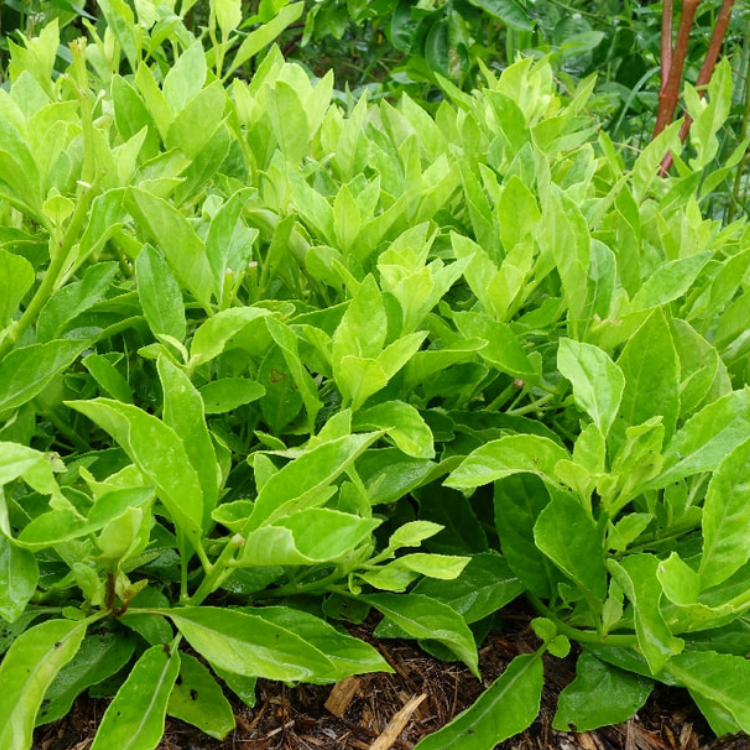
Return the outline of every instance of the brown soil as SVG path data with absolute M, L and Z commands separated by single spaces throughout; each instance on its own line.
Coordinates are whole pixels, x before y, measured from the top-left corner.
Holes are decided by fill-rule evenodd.
M 441 662 L 426 655 L 412 641 L 374 641 L 371 622 L 354 628 L 352 633 L 373 643 L 393 667 L 396 673 L 363 675 L 333 686 L 302 685 L 292 689 L 276 682 L 259 681 L 256 707 L 250 708 L 234 701 L 237 728 L 223 741 L 214 740 L 182 722 L 168 718 L 164 736 L 158 750 L 411 750 L 421 738 L 438 729 L 471 703 L 501 673 L 516 654 L 532 651 L 539 644 L 529 626 L 530 615 L 514 610 L 504 613 L 504 632 L 490 634 L 480 651 L 481 684 L 462 664 Z M 716 739 L 685 691 L 658 686 L 638 715 L 625 723 L 590 732 L 557 732 L 551 726 L 559 691 L 574 678 L 574 656 L 564 660 L 548 658 L 545 663 L 546 682 L 539 717 L 527 731 L 497 746 L 497 750 L 750 750 L 750 737 L 741 735 Z M 38 729 L 33 750 L 89 750 L 107 701 L 81 698 L 64 720 Z

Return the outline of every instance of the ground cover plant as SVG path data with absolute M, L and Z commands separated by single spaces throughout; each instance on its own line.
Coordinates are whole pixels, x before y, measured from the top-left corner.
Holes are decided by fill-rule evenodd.
M 350 636 L 343 625 L 379 611 L 378 638 L 411 637 L 440 658 L 461 660 L 478 675 L 477 651 L 503 605 L 523 594 L 538 612 L 539 651 L 519 656 L 471 708 L 418 747 L 490 748 L 534 721 L 544 680 L 542 655 L 567 655 L 570 638 L 583 645 L 576 679 L 561 695 L 555 727 L 589 729 L 626 719 L 638 710 L 656 682 L 686 687 L 717 734 L 750 729 L 749 579 L 750 353 L 748 342 L 750 230 L 745 219 L 724 226 L 702 209 L 741 158 L 748 142 L 717 164 L 718 134 L 731 107 L 731 69 L 720 62 L 703 99 L 688 86 L 685 101 L 694 123 L 684 152 L 678 121 L 668 126 L 628 167 L 587 110 L 595 80 L 586 78 L 571 95 L 559 90 L 549 60 L 521 59 L 470 95 L 443 79 L 443 99 L 431 113 L 405 95 L 395 103 L 335 95 L 331 75 L 315 81 L 273 48 L 248 82 L 226 74 L 264 49 L 281 27 L 265 26 L 234 50 L 229 42 L 241 18 L 234 3 L 215 4 L 207 48 L 167 6 L 152 15 L 111 2 L 106 30 L 70 45 L 71 64 L 62 76 L 53 74 L 60 33 L 55 23 L 12 51 L 10 85 L 0 91 L 0 642 L 0 747 L 29 749 L 34 728 L 66 714 L 76 696 L 91 688 L 113 697 L 92 747 L 154 748 L 169 713 L 216 737 L 226 736 L 235 722 L 222 686 L 252 706 L 256 678 L 323 683 L 390 667 L 374 648 Z M 666 151 L 675 157 L 672 176 L 658 175 Z

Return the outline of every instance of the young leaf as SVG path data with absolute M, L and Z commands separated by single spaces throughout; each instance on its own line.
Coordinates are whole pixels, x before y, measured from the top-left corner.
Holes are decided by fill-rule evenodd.
M 626 721 L 642 707 L 652 691 L 653 681 L 643 677 L 624 671 L 601 661 L 586 651 L 578 657 L 576 668 L 576 679 L 561 692 L 558 701 L 558 708 L 553 721 L 553 728 L 559 731 L 570 731 L 583 732 Z
M 203 527 L 208 530 L 210 523 L 210 515 L 219 500 L 220 469 L 217 462 L 213 444 L 206 424 L 203 401 L 199 392 L 195 389 L 187 375 L 163 355 L 157 360 L 157 367 L 164 394 L 163 420 L 181 439 L 188 457 L 199 478 L 203 500 Z
M 161 254 L 150 245 L 145 244 L 135 260 L 135 271 L 139 300 L 152 333 L 168 335 L 181 342 L 185 340 L 186 332 L 185 311 L 181 292 L 167 262 Z
M 566 493 L 556 493 L 540 514 L 534 527 L 534 539 L 539 549 L 545 554 L 569 577 L 594 599 L 603 602 L 606 596 L 607 584 L 607 574 L 601 539 L 596 524 L 590 515 L 574 497 Z
M 308 508 L 276 521 L 273 526 L 264 526 L 249 534 L 238 561 L 238 565 L 259 566 L 286 565 L 311 565 L 337 560 L 353 550 L 369 538 L 371 533 L 381 522 L 325 508 Z
M 165 610 L 164 614 L 170 617 L 192 647 L 210 662 L 220 668 L 246 676 L 291 681 L 330 676 L 335 673 L 334 665 L 322 652 L 291 631 L 270 622 L 259 615 L 216 607 L 203 606 Z
M 559 371 L 572 383 L 575 401 L 593 420 L 601 432 L 606 437 L 619 409 L 625 387 L 625 378 L 621 370 L 602 349 L 592 345 L 564 338 L 560 342 L 557 360 Z
M 83 358 L 82 363 L 86 368 L 104 393 L 125 403 L 133 403 L 133 395 L 129 384 L 112 363 L 110 359 L 104 355 L 92 353 Z
M 542 659 L 540 651 L 515 657 L 503 673 L 473 704 L 444 727 L 420 741 L 414 750 L 491 750 L 499 743 L 521 732 L 529 726 L 538 715 L 544 678 Z
M 219 685 L 205 666 L 193 656 L 183 653 L 180 658 L 180 666 L 179 677 L 172 689 L 167 706 L 167 714 L 197 727 L 206 734 L 221 741 L 235 728 L 235 720 L 231 705 L 225 697 Z
M 252 515 L 242 535 L 258 528 L 270 520 L 289 503 L 293 503 L 290 507 L 303 507 L 307 499 L 328 486 L 349 466 L 379 437 L 381 433 L 362 433 L 364 434 L 347 436 L 324 443 L 303 454 L 285 466 L 280 471 L 270 478 L 258 495 Z M 290 509 L 283 514 L 289 516 Z
M 73 621 L 59 619 L 46 621 L 27 630 L 14 641 L 0 665 L 0 682 L 3 692 L 3 699 L 0 703 L 0 746 L 6 750 L 28 750 L 32 745 L 34 722 L 46 691 L 58 673 L 74 656 L 78 650 L 91 620 Z
M 194 368 L 220 355 L 229 341 L 248 325 L 259 318 L 269 314 L 268 310 L 254 307 L 238 307 L 224 310 L 209 318 L 197 329 L 193 338 L 190 350 L 190 367 Z
M 657 308 L 629 340 L 617 362 L 625 377 L 625 384 L 620 411 L 621 419 L 616 422 L 619 433 L 623 433 L 626 427 L 640 424 L 657 415 L 662 417 L 667 441 L 672 437 L 680 410 L 679 397 L 680 378 L 679 363 L 669 324 L 661 308 Z
M 447 486 L 459 489 L 468 489 L 490 483 L 516 473 L 532 473 L 544 478 L 552 479 L 555 475 L 554 471 L 557 461 L 571 458 L 566 450 L 547 438 L 531 435 L 509 435 L 488 443 L 470 453 L 458 468 L 450 474 L 445 483 Z
M 738 446 L 747 440 L 750 429 L 750 391 L 746 388 L 729 393 L 706 406 L 689 420 L 675 435 L 664 454 L 664 464 L 662 473 L 651 483 L 652 487 L 664 487 L 673 482 L 692 475 L 717 469 L 723 459 Z
M 82 413 L 110 434 L 119 444 L 146 477 L 156 486 L 158 497 L 168 510 L 176 524 L 183 530 L 194 545 L 200 545 L 203 510 L 203 498 L 199 478 L 192 466 L 182 441 L 173 429 L 155 417 L 131 405 L 112 400 L 99 398 L 87 402 L 83 401 L 67 402 L 70 407 Z
M 504 323 L 494 320 L 488 315 L 470 312 L 459 312 L 453 314 L 453 319 L 462 336 L 467 340 L 480 339 L 487 341 L 487 345 L 479 350 L 479 355 L 488 363 L 500 371 L 525 380 L 532 381 L 537 379 L 536 373 L 523 348 L 509 326 Z
M 391 437 L 398 448 L 407 455 L 417 458 L 434 458 L 435 454 L 432 433 L 417 409 L 410 405 L 401 401 L 389 401 L 357 412 L 354 417 L 353 424 L 353 430 L 371 429 L 384 431 Z
M 90 750 L 106 750 L 115 747 L 125 750 L 152 750 L 158 745 L 163 733 L 168 700 L 178 675 L 180 667 L 180 654 L 165 644 L 152 647 L 145 651 L 105 712 Z
M 258 400 L 265 395 L 265 389 L 260 383 L 244 378 L 222 378 L 210 382 L 200 388 L 199 391 L 204 403 L 205 414 L 219 414 L 232 411 L 242 405 Z
M 213 287 L 211 269 L 206 257 L 205 246 L 185 217 L 170 203 L 148 192 L 131 187 L 128 191 L 126 201 L 129 210 L 137 222 L 162 251 L 175 277 L 194 297 L 205 310 L 210 310 L 210 302 Z M 203 55 L 201 44 L 197 43 L 200 48 L 200 55 Z

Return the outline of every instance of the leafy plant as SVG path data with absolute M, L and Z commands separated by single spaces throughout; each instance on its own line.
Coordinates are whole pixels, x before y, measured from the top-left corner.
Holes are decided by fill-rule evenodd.
M 129 29 L 129 9 L 114 7 L 105 33 L 71 45 L 72 64 L 62 77 L 52 77 L 59 36 L 54 23 L 13 57 L 11 86 L 0 94 L 0 614 L 4 618 L 0 746 L 27 750 L 35 726 L 65 715 L 77 695 L 106 680 L 115 692 L 93 745 L 155 748 L 168 713 L 223 738 L 234 725 L 221 685 L 252 705 L 256 678 L 324 682 L 389 667 L 374 649 L 348 635 L 340 623 L 379 611 L 378 637 L 406 636 L 478 673 L 477 650 L 497 610 L 524 592 L 538 610 L 539 651 L 518 658 L 472 709 L 422 744 L 430 747 L 490 747 L 533 722 L 543 681 L 542 654 L 564 656 L 572 638 L 585 646 L 576 681 L 563 693 L 556 722 L 590 727 L 624 719 L 639 708 L 655 680 L 687 687 L 717 733 L 748 728 L 744 622 L 749 605 L 745 544 L 749 363 L 745 338 L 750 232 L 743 220 L 724 227 L 700 208 L 726 172 L 714 170 L 716 136 L 728 107 L 728 63 L 720 64 L 694 131 L 699 147 L 675 177 L 657 177 L 664 150 L 680 154 L 679 123 L 666 128 L 627 171 L 612 142 L 585 112 L 595 82 L 586 79 L 570 97 L 559 93 L 549 61 L 520 60 L 471 96 L 444 80 L 445 97 L 432 115 L 412 100 L 334 104 L 332 75 L 316 81 L 271 49 L 250 81 L 222 79 L 258 41 L 231 48 L 238 17 L 217 6 L 208 53 L 177 16 Z M 606 688 L 584 707 L 580 697 L 594 679 Z

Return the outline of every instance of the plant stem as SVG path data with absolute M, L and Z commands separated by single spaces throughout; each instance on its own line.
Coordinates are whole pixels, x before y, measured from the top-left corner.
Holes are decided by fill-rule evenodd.
M 217 559 L 209 568 L 206 575 L 198 588 L 193 595 L 186 600 L 187 604 L 195 606 L 202 604 L 206 597 L 212 593 L 221 581 L 224 574 L 228 571 L 236 553 L 245 543 L 244 538 L 236 533 L 227 543 Z
M 607 635 L 601 636 L 597 631 L 580 630 L 569 625 L 564 622 L 534 595 L 526 592 L 525 596 L 537 612 L 554 622 L 559 632 L 567 637 L 580 643 L 584 643 L 616 647 L 631 647 L 637 645 L 637 635 Z
M 663 81 L 659 96 L 659 107 L 652 139 L 656 138 L 671 122 L 678 103 L 681 78 L 688 47 L 690 31 L 697 8 L 701 0 L 683 0 L 682 12 L 676 40 L 671 56 L 669 67 L 669 74 L 665 84 Z M 662 73 L 666 68 L 662 62 Z M 665 44 L 662 40 L 662 50 Z
M 725 38 L 735 0 L 724 0 L 714 28 L 706 55 L 695 84 L 701 99 L 705 94 L 705 87 L 709 83 Z M 680 139 L 684 144 L 693 121 L 690 116 L 686 115 L 679 134 Z M 664 156 L 661 167 L 661 172 L 664 176 L 673 164 L 673 158 L 671 151 Z
M 672 37 L 673 15 L 673 0 L 664 0 L 663 8 L 661 38 L 661 91 L 665 90 L 672 64 Z

